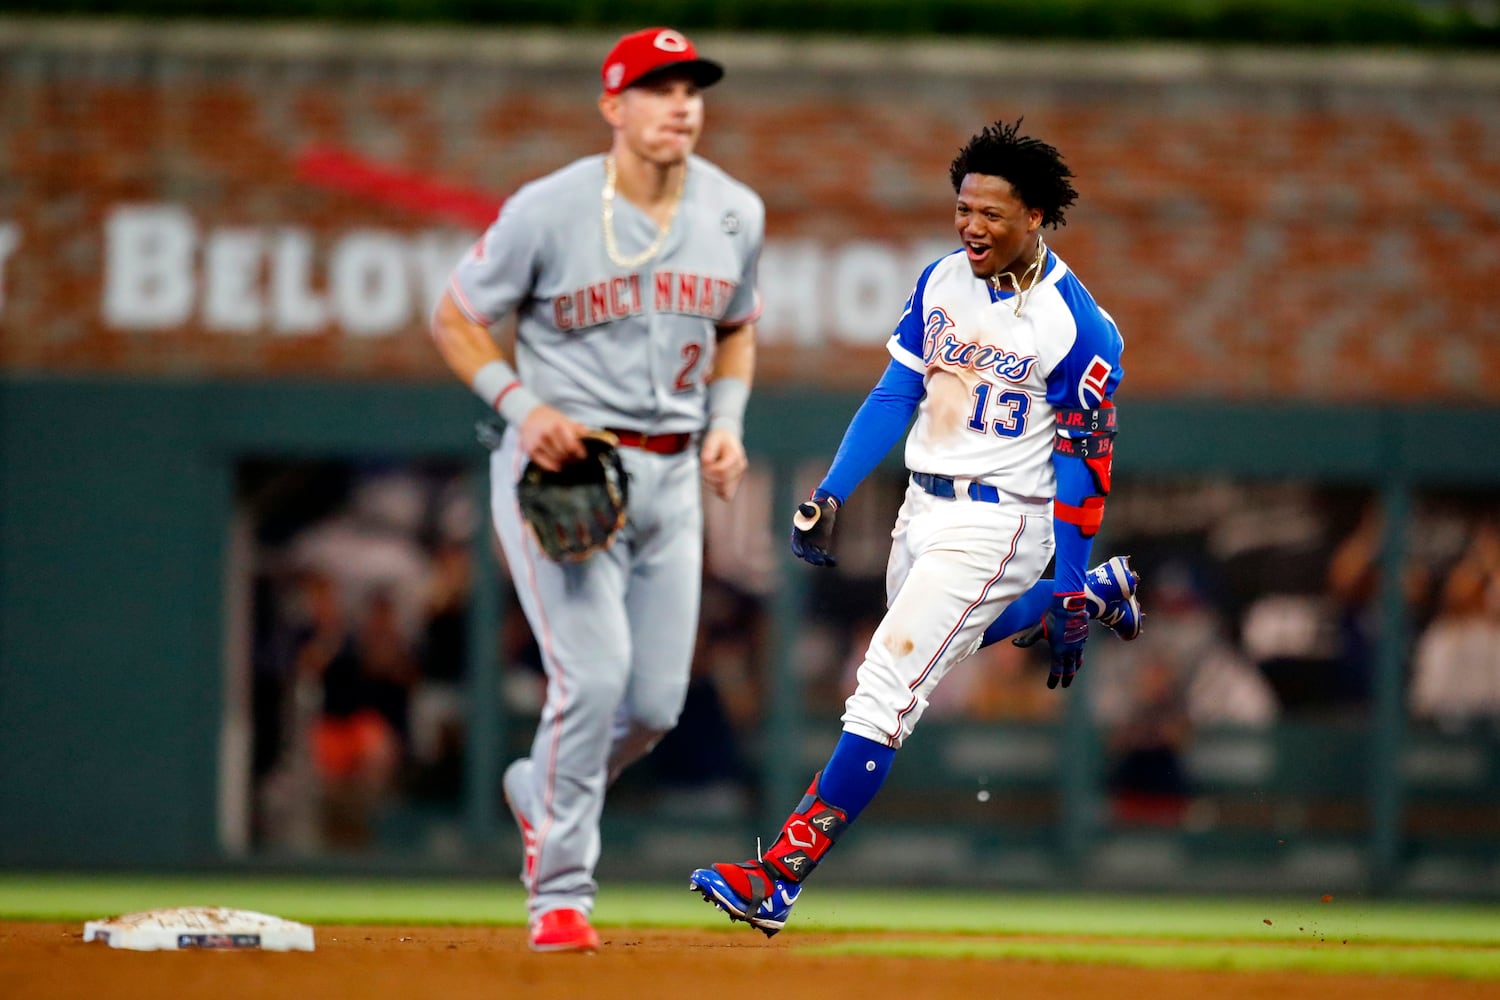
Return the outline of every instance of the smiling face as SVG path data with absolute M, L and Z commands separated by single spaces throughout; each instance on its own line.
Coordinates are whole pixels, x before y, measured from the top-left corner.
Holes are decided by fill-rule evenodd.
M 662 72 L 615 95 L 604 94 L 600 100 L 601 114 L 616 132 L 616 147 L 652 164 L 665 167 L 684 162 L 693 150 L 702 131 L 704 120 L 704 103 L 701 87 L 686 75 Z
M 1009 181 L 1002 177 L 983 174 L 971 173 L 965 176 L 958 192 L 955 213 L 955 226 L 967 254 L 972 273 L 978 278 L 987 279 L 1007 271 L 1020 275 L 1034 258 L 1043 214 L 1040 209 L 1028 208 L 1017 195 Z

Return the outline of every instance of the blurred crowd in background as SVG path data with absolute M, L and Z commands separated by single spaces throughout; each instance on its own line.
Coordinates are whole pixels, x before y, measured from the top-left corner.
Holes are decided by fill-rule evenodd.
M 258 462 L 242 467 L 239 493 L 257 538 L 253 569 L 254 841 L 260 848 L 299 851 L 357 849 L 373 845 L 393 804 L 458 815 L 463 803 L 468 642 L 475 532 L 488 532 L 473 469 L 450 464 L 385 466 L 330 462 Z M 1095 555 L 1128 554 L 1142 577 L 1143 635 L 1128 645 L 1097 628 L 1088 647 L 1082 694 L 1102 747 L 1103 785 L 1118 803 L 1186 803 L 1194 791 L 1185 756 L 1197 733 L 1225 727 L 1262 731 L 1281 720 L 1357 726 L 1371 711 L 1374 639 L 1381 628 L 1379 498 L 1367 490 L 1312 483 L 1199 480 L 1132 481 L 1117 490 Z M 761 766 L 764 707 L 771 692 L 770 601 L 783 566 L 769 474 L 755 467 L 734 504 L 708 501 L 704 598 L 692 683 L 679 727 L 620 785 L 618 802 L 649 794 L 654 813 L 738 817 L 752 814 Z M 1500 518 L 1484 495 L 1427 493 L 1416 500 L 1402 585 L 1409 617 L 1404 696 L 1413 725 L 1449 731 L 1500 725 Z M 837 570 L 806 572 L 803 624 L 792 657 L 808 717 L 836 719 L 882 609 L 890 525 L 904 486 L 899 474 L 881 471 L 840 515 Z M 1058 723 L 1065 702 L 1045 687 L 1043 655 L 1002 643 L 982 650 L 941 684 L 923 720 L 929 729 L 949 720 L 1044 727 Z M 498 642 L 507 757 L 523 753 L 545 689 L 539 651 L 510 594 L 503 593 Z

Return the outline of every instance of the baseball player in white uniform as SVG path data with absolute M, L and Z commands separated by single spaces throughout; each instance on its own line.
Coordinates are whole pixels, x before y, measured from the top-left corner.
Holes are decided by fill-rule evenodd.
M 894 528 L 887 575 L 888 612 L 874 634 L 845 707 L 841 740 L 768 850 L 748 862 L 715 864 L 691 872 L 690 886 L 731 916 L 773 935 L 783 927 L 806 877 L 879 790 L 898 750 L 913 731 L 935 687 L 951 668 L 983 645 L 1019 633 L 1017 645 L 1046 639 L 1052 651 L 1048 687 L 1069 686 L 1080 666 L 1090 616 L 1131 640 L 1141 628 L 1135 576 L 1122 556 L 1085 571 L 1109 489 L 1116 417 L 1112 397 L 1121 377 L 1122 339 L 1114 323 L 1060 258 L 1045 245 L 1041 230 L 1063 224 L 1065 211 L 1076 199 L 1069 170 L 1054 147 L 1019 133 L 1020 122 L 988 126 L 962 148 L 950 167 L 960 248 L 924 269 L 888 344 L 891 359 L 885 374 L 854 417 L 825 480 L 794 516 L 791 544 L 796 555 L 816 565 L 832 565 L 831 532 L 837 510 L 916 418 L 904 446 L 910 482 Z M 1055 554 L 1055 578 L 1041 578 Z
M 614 133 L 608 154 L 588 156 L 521 188 L 455 270 L 431 328 L 439 350 L 456 375 L 503 417 L 508 427 L 492 458 L 492 515 L 517 593 L 543 656 L 548 690 L 530 756 L 511 763 L 504 775 L 504 794 L 523 835 L 531 946 L 544 951 L 596 951 L 599 938 L 589 922 L 597 888 L 593 875 L 601 847 L 599 822 L 607 785 L 675 725 L 686 695 L 701 593 L 702 484 L 727 500 L 747 467 L 741 430 L 754 367 L 758 263 L 764 232 L 764 204 L 754 192 L 693 152 L 704 122 L 704 93 L 724 72 L 674 29 L 652 28 L 622 36 L 603 62 L 599 110 Z M 615 433 L 630 485 L 626 525 L 611 547 L 578 563 L 547 560 L 524 525 L 516 502 L 516 483 L 529 459 L 551 471 L 585 455 L 579 437 L 593 427 Z M 512 366 L 489 329 L 512 312 L 518 317 Z

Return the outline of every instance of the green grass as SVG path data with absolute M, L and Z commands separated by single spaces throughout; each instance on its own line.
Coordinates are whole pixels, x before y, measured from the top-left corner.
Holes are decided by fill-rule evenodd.
M 1186 940 L 1306 941 L 1315 936 L 1365 942 L 1452 944 L 1500 947 L 1500 907 L 1483 905 L 1398 903 L 1350 897 L 1335 898 L 1325 905 L 1317 896 L 1285 898 L 1157 897 L 1148 896 L 955 893 L 899 893 L 839 889 L 815 896 L 811 892 L 797 910 L 798 923 L 824 930 L 900 930 L 986 934 L 1151 938 Z
M 794 932 L 880 932 L 880 936 L 805 949 L 828 953 L 1028 960 L 1182 969 L 1277 970 L 1452 976 L 1500 980 L 1500 905 L 1392 902 L 1349 896 L 1334 898 L 1241 898 L 914 892 L 829 886 L 814 888 L 798 906 Z M 0 874 L 0 919 L 80 921 L 143 910 L 207 904 L 260 911 L 315 924 L 518 925 L 524 920 L 524 895 L 513 882 L 380 880 L 280 877 L 175 877 Z M 730 924 L 682 886 L 605 885 L 594 917 L 601 926 L 709 929 L 739 934 L 756 933 Z
M 524 923 L 524 894 L 517 883 L 334 879 L 287 877 L 174 877 L 51 875 L 0 875 L 0 919 L 57 920 L 84 920 L 130 912 L 186 906 L 217 906 L 258 911 L 310 923 L 423 924 L 462 924 L 519 925 Z

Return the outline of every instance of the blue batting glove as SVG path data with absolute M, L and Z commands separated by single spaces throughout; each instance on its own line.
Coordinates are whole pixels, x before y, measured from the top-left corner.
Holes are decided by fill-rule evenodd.
M 815 566 L 832 567 L 838 564 L 830 550 L 832 534 L 839 502 L 831 496 L 819 497 L 815 494 L 813 498 L 799 505 L 794 515 L 790 546 L 794 555 Z
M 1051 651 L 1051 667 L 1047 683 L 1048 688 L 1068 687 L 1082 664 L 1084 646 L 1087 639 L 1089 618 L 1087 601 L 1083 592 L 1054 594 L 1051 605 L 1040 622 L 1031 629 L 1012 640 L 1017 647 L 1029 647 L 1045 636 Z

